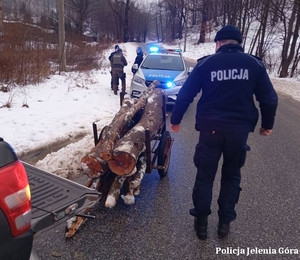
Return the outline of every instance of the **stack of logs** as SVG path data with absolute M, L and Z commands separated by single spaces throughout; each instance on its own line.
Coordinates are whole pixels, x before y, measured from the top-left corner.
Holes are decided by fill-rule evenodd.
M 84 173 L 91 178 L 98 178 L 110 171 L 115 174 L 106 199 L 105 206 L 111 208 L 116 205 L 122 186 L 124 191 L 123 199 L 126 204 L 134 204 L 134 195 L 139 194 L 140 189 L 140 185 L 146 170 L 145 150 L 146 148 L 145 131 L 150 130 L 150 140 L 154 139 L 163 124 L 163 107 L 167 97 L 165 93 L 162 89 L 155 87 L 161 83 L 156 80 L 151 84 L 147 90 L 143 92 L 139 99 L 124 99 L 121 108 L 115 116 L 110 125 L 104 128 L 102 136 L 97 145 L 93 148 L 89 154 L 82 158 L 81 162 Z

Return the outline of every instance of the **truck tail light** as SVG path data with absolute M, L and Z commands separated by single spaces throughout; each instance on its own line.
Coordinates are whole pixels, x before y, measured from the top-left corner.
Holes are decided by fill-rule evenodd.
M 7 206 L 8 206 L 10 210 L 16 209 L 17 208 L 24 203 L 26 203 L 29 199 L 30 201 L 30 189 L 28 184 L 24 189 L 17 191 L 17 192 L 7 196 L 5 199 L 5 202 Z
M 17 161 L 2 169 L 1 168 L 0 180 L 0 204 L 2 204 L 6 216 L 11 227 L 12 232 L 13 236 L 17 236 L 30 229 L 31 225 L 31 196 L 30 189 L 26 173 L 24 167 L 20 161 Z M 1 201 L 1 198 L 5 199 Z

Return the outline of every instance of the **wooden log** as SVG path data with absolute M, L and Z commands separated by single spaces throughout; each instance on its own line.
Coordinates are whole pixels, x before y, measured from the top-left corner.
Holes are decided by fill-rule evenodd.
M 138 195 L 140 192 L 140 186 L 146 170 L 146 161 L 145 156 L 141 156 L 138 160 L 137 167 L 137 172 L 133 175 L 127 178 L 126 179 L 124 185 L 124 195 L 121 195 L 121 197 L 124 201 L 125 204 L 130 205 L 134 204 L 135 202 L 135 195 Z
M 105 203 L 105 207 L 112 208 L 116 206 L 119 197 L 121 192 L 122 187 L 124 186 L 124 192 L 125 196 L 121 194 L 121 196 L 125 203 L 129 205 L 134 204 L 135 200 L 134 195 L 138 195 L 139 193 L 141 182 L 144 176 L 146 169 L 146 161 L 144 156 L 140 156 L 137 163 L 137 171 L 132 175 L 120 176 L 116 176 L 110 187 Z
M 87 155 L 89 156 L 86 156 L 81 159 L 81 166 L 83 170 L 83 173 L 87 175 L 90 178 L 96 178 L 107 172 L 108 168 L 108 166 L 107 162 L 101 159 L 100 157 L 96 158 L 92 157 L 92 155 Z
M 108 147 L 113 145 L 115 141 L 114 139 L 117 139 L 125 123 L 124 119 L 125 119 L 127 111 L 131 111 L 131 109 L 134 105 L 136 101 L 133 99 L 124 100 L 123 106 L 120 109 L 114 118 L 111 124 L 103 129 L 102 139 L 98 143 L 92 150 L 89 154 L 82 158 L 81 162 L 82 164 L 82 168 L 84 173 L 91 178 L 94 178 L 99 176 L 106 172 L 108 169 L 106 160 L 101 158 L 100 154 L 104 148 L 109 149 Z M 112 129 L 115 128 L 116 130 L 114 135 L 112 135 Z
M 106 134 L 103 139 L 103 143 L 101 146 L 99 154 L 102 159 L 107 161 L 111 159 L 114 147 L 117 141 L 128 131 L 127 127 L 128 123 L 135 115 L 135 114 L 146 106 L 148 98 L 156 86 L 160 84 L 160 82 L 156 80 L 149 87 L 140 97 L 139 99 L 127 99 L 123 101 L 123 105 L 119 111 L 115 116 L 112 122 L 109 126 Z
M 112 208 L 116 206 L 118 198 L 119 198 L 120 192 L 124 182 L 126 178 L 126 176 L 116 176 L 111 186 L 106 199 L 105 203 L 105 207 L 110 208 Z
M 161 89 L 154 89 L 152 93 L 150 94 L 141 119 L 132 129 L 127 132 L 127 134 L 117 142 L 113 151 L 113 156 L 108 162 L 109 167 L 111 171 L 118 175 L 125 175 L 129 174 L 133 172 L 138 158 L 141 153 L 145 151 L 145 132 L 147 128 L 150 132 L 150 137 L 152 141 L 163 124 L 163 106 L 165 103 L 163 99 L 166 99 L 166 93 Z
M 109 171 L 106 172 L 106 173 L 102 175 L 98 178 L 90 179 L 85 186 L 100 192 L 99 199 L 100 200 L 105 197 L 108 193 L 114 180 L 116 176 L 116 175 Z M 67 237 L 65 238 L 70 238 L 74 236 L 78 229 L 84 224 L 87 219 L 86 217 L 82 216 L 75 216 L 67 221 L 66 232 L 65 236 Z M 84 210 L 83 214 L 85 215 L 89 215 L 92 208 L 90 207 Z
M 124 99 L 122 106 L 112 121 L 112 123 L 104 129 L 103 136 L 99 142 L 92 150 L 89 154 L 82 158 L 81 162 L 82 164 L 83 172 L 91 178 L 99 177 L 106 172 L 108 168 L 105 161 L 112 159 L 112 155 L 113 149 L 116 143 L 127 131 L 128 123 L 139 111 L 145 107 L 150 93 L 152 93 L 156 86 L 160 84 L 159 80 L 155 80 L 149 87 L 141 96 L 139 99 Z
M 76 232 L 84 223 L 87 219 L 84 217 L 79 216 L 75 216 L 67 220 L 66 232 L 65 235 L 66 238 L 70 238 L 74 236 Z M 86 187 L 88 187 L 92 189 L 98 190 L 102 184 L 101 179 L 102 178 L 94 178 L 96 179 L 91 179 L 87 182 Z M 86 208 L 83 213 L 86 215 L 89 215 L 92 208 L 90 207 L 88 208 Z M 101 197 L 101 195 L 99 198 L 100 201 Z
M 85 174 L 90 178 L 96 178 L 102 175 L 107 172 L 108 168 L 107 162 L 101 159 L 99 155 L 97 153 L 103 142 L 102 138 L 98 144 L 94 147 L 88 155 L 84 156 L 81 160 L 81 166 L 84 174 Z M 103 136 L 107 134 L 108 128 L 107 130 L 107 127 L 103 129 Z

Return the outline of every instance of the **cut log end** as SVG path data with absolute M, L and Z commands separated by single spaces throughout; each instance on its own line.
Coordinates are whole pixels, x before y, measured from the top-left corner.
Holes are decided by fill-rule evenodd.
M 117 174 L 118 175 L 127 175 L 131 173 L 132 173 L 135 168 L 136 164 L 136 160 L 129 154 L 125 152 L 118 152 L 118 153 L 113 155 L 113 159 L 109 160 L 108 163 L 109 167 L 113 173 Z
M 100 151 L 100 158 L 106 161 L 108 161 L 112 159 L 112 154 L 111 153 L 106 151 L 102 151 L 101 153 Z
M 92 178 L 96 178 L 100 176 L 101 174 L 107 170 L 99 161 L 94 158 L 89 156 L 84 156 L 81 161 L 82 165 L 83 172 L 89 177 Z

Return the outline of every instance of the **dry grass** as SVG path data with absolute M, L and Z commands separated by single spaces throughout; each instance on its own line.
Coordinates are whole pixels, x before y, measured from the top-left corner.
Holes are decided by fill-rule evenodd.
M 6 83 L 16 83 L 22 85 L 33 83 L 39 83 L 50 74 L 50 65 L 49 61 L 53 54 L 53 50 L 47 48 L 47 43 L 42 40 L 43 34 L 36 28 L 20 24 L 5 24 L 4 30 L 5 34 L 1 36 L 0 53 L 0 81 Z
M 0 35 L 0 82 L 7 84 L 15 83 L 19 85 L 34 84 L 38 84 L 58 69 L 58 42 L 56 33 L 54 31 L 44 30 L 40 28 L 20 23 L 4 23 L 4 35 Z M 70 34 L 65 37 L 68 43 L 66 48 L 67 56 L 67 65 L 68 71 L 88 71 L 94 69 L 98 69 L 101 67 L 100 58 L 102 51 L 106 48 L 108 43 L 96 44 L 91 44 L 91 39 L 87 37 L 80 37 L 74 34 Z

